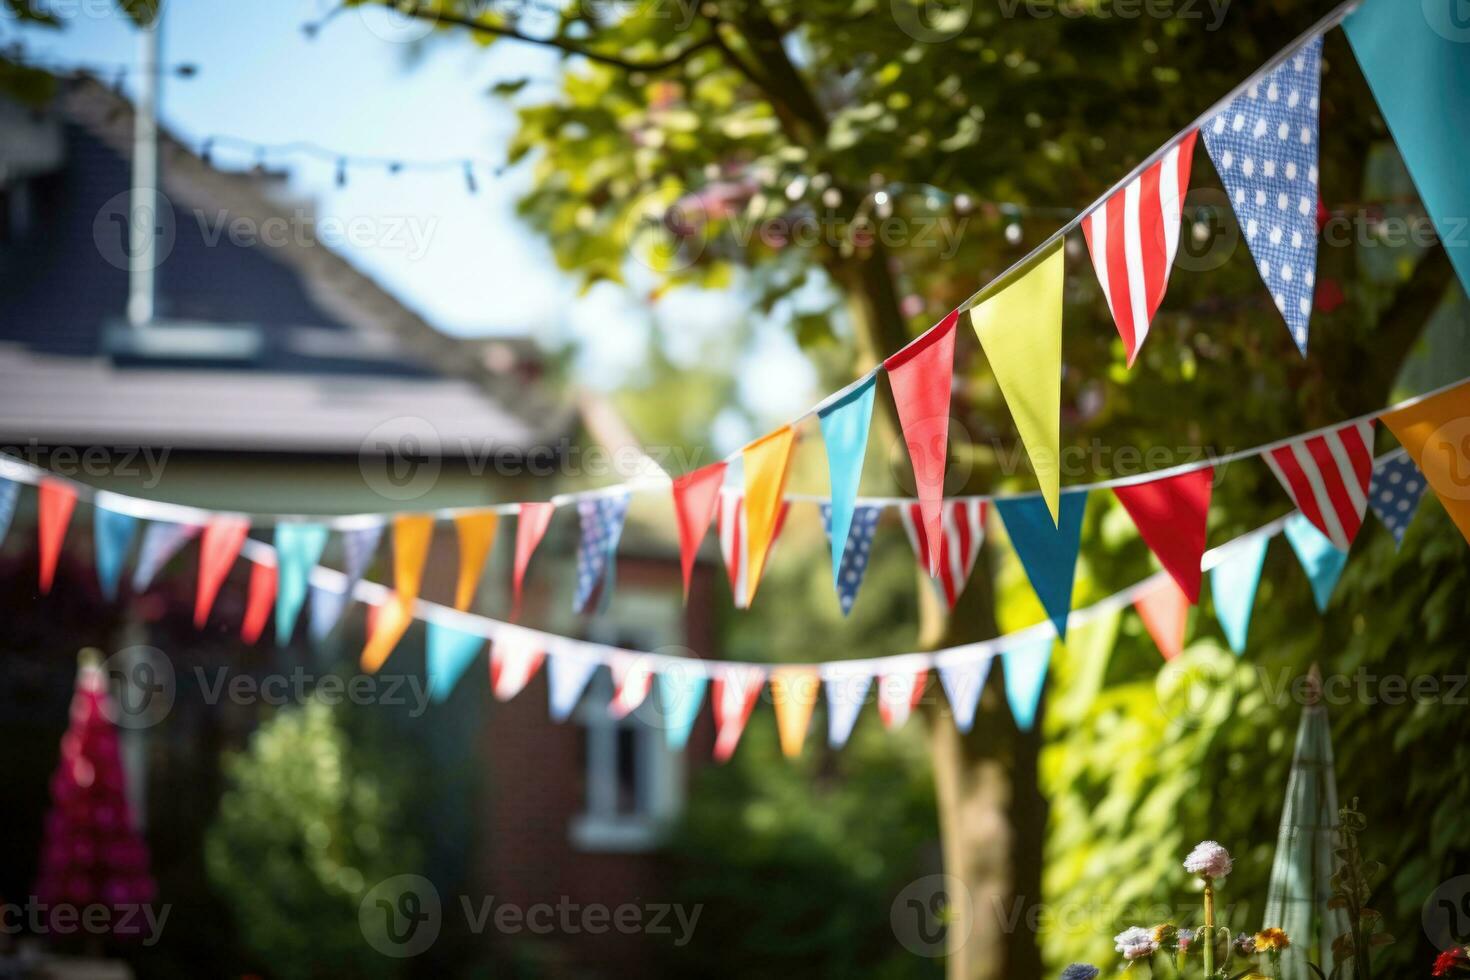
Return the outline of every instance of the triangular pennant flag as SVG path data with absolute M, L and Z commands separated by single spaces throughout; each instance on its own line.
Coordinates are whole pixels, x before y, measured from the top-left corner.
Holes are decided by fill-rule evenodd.
M 1377 461 L 1368 491 L 1369 503 L 1374 512 L 1393 536 L 1396 548 L 1401 547 L 1404 536 L 1415 515 L 1427 485 L 1425 477 L 1407 455 L 1394 455 Z
M 744 471 L 747 575 L 747 604 L 753 601 L 766 561 L 769 548 L 776 535 L 785 503 L 784 491 L 790 457 L 795 437 L 794 431 L 788 424 L 745 446 L 742 455 Z
M 77 499 L 76 492 L 69 485 L 44 477 L 38 486 L 38 534 L 40 557 L 40 592 L 47 595 L 52 587 L 62 545 Z
M 858 506 L 849 514 L 849 532 L 837 568 L 836 588 L 840 606 L 844 616 L 851 612 L 870 560 L 871 544 L 883 508 L 876 506 Z M 833 534 L 831 505 L 823 504 L 821 510 L 824 526 L 830 540 Z
M 348 594 L 312 584 L 309 589 L 309 618 L 308 629 L 310 640 L 315 644 L 319 644 L 325 640 L 341 617 L 349 602 Z
M 313 642 L 320 642 L 328 636 L 352 601 L 356 586 L 373 560 L 382 535 L 383 525 L 373 525 L 350 528 L 341 532 L 345 568 L 344 573 L 347 579 L 344 589 L 340 592 L 312 587 L 310 591 L 310 613 L 309 634 Z
M 1059 504 L 1059 520 L 1055 522 L 1041 497 L 997 498 L 994 502 L 1017 555 L 1039 600 L 1054 625 L 1059 638 L 1065 640 L 1074 587 L 1076 567 L 1088 492 L 1083 490 L 1061 494 Z
M 595 590 L 602 583 L 602 603 L 605 607 L 613 587 L 617 549 L 625 522 L 630 499 L 628 493 L 622 492 L 613 495 L 579 501 L 577 506 L 582 535 L 577 554 L 577 584 L 573 610 L 583 613 Z
M 201 532 L 202 528 L 198 525 L 163 522 L 152 522 L 145 528 L 131 584 L 133 593 L 141 593 L 147 590 L 157 575 L 172 557 L 178 553 L 186 544 Z
M 1308 520 L 1302 514 L 1294 513 L 1287 518 L 1284 529 L 1287 538 L 1310 582 L 1316 606 L 1322 612 L 1326 611 L 1334 590 L 1347 561 L 1347 553 L 1339 549 Z
M 328 537 L 328 529 L 325 525 L 296 522 L 281 522 L 276 525 L 274 536 L 277 564 L 276 605 L 276 633 L 278 646 L 288 646 L 301 609 L 306 600 L 311 572 L 319 562 Z
M 384 604 L 379 606 L 360 660 L 360 666 L 365 673 L 375 673 L 383 664 L 406 632 L 413 620 L 413 607 L 421 587 L 423 573 L 433 533 L 434 519 L 430 515 L 404 514 L 393 518 L 393 537 L 394 592 Z
M 650 662 L 646 658 L 624 654 L 614 654 L 609 662 L 614 688 L 613 698 L 609 706 L 609 714 L 614 720 L 626 717 L 638 709 L 646 699 L 652 688 L 653 673 Z
M 205 526 L 202 535 L 194 622 L 197 628 L 203 628 L 220 588 L 234 564 L 249 530 L 249 521 L 244 517 L 228 515 L 217 515 Z
M 462 612 L 469 609 L 495 539 L 499 520 L 499 515 L 495 511 L 457 515 L 454 519 L 457 532 L 459 552 L 459 570 L 454 607 Z
M 1269 542 L 1269 535 L 1261 534 L 1229 546 L 1222 561 L 1211 569 L 1211 588 L 1216 614 L 1231 650 L 1238 656 L 1244 652 L 1254 603 Z
M 817 409 L 828 461 L 831 504 L 824 509 L 830 543 L 834 584 L 842 594 L 842 567 L 865 457 L 876 390 L 876 373 L 872 373 Z
M 716 739 L 713 751 L 713 758 L 719 762 L 727 762 L 735 751 L 765 679 L 765 671 L 755 666 L 721 666 L 711 682 L 711 700 L 716 730 Z
M 985 656 L 979 660 L 952 664 L 941 664 L 938 668 L 939 678 L 950 704 L 956 728 L 962 733 L 968 733 L 972 728 L 979 700 L 989 674 L 993 657 Z
M 1470 420 L 1470 384 L 1463 384 L 1382 416 L 1382 420 L 1407 451 L 1466 540 L 1470 542 Z
M 1006 698 L 1017 726 L 1021 731 L 1030 731 L 1034 725 L 1038 714 L 1051 656 L 1053 640 L 1049 636 L 1019 643 L 1003 650 L 1004 682 Z M 1172 582 L 1169 587 L 1177 591 Z
M 1189 610 L 1191 603 L 1189 598 L 1171 577 L 1134 600 L 1134 606 L 1160 653 L 1167 662 L 1179 656 L 1183 649 Z
M 878 708 L 880 717 L 886 729 L 894 730 L 903 726 L 913 710 L 921 701 L 927 681 L 927 668 L 897 669 L 879 676 L 878 687 Z
M 1061 244 L 1025 274 L 970 311 L 971 321 L 1027 451 L 1054 524 L 1058 521 L 1062 305 L 1065 265 Z
M 1183 201 L 1188 191 L 1197 131 L 1192 130 L 1167 149 L 1164 155 L 1082 220 L 1082 228 L 1102 290 L 1127 353 L 1128 367 L 1133 365 L 1165 293 L 1179 241 Z
M 671 750 L 679 751 L 685 748 L 697 718 L 708 680 L 703 671 L 689 668 L 665 668 L 657 673 L 657 687 L 664 725 L 666 746 Z
M 14 481 L 0 478 L 0 543 L 4 540 L 10 526 L 19 497 L 20 485 Z
M 1347 552 L 1360 529 L 1367 503 L 1367 490 L 1372 474 L 1373 421 L 1348 424 L 1325 434 L 1298 440 L 1266 453 L 1265 461 L 1303 515 L 1330 539 L 1339 550 Z
M 941 509 L 939 547 L 935 556 L 932 552 L 920 505 L 916 503 L 900 505 L 900 515 L 921 568 L 934 573 L 937 568 L 937 577 L 933 579 L 937 593 L 951 611 L 967 583 L 983 543 L 985 502 L 978 499 L 945 500 Z
M 533 677 L 545 658 L 545 647 L 540 638 L 533 634 L 516 630 L 502 630 L 491 643 L 490 662 L 490 673 L 492 692 L 497 700 L 508 701 L 523 690 Z
M 1302 355 L 1306 354 L 1314 288 L 1317 246 L 1318 156 L 1318 125 L 1322 38 L 1312 37 L 1277 67 L 1234 98 L 1202 128 L 1206 146 L 1228 194 L 1260 275 Z
M 848 740 L 872 684 L 873 676 L 871 670 L 846 668 L 839 663 L 823 665 L 822 677 L 826 698 L 829 728 L 828 743 L 832 749 L 841 749 Z
M 750 595 L 747 558 L 744 498 L 741 494 L 732 492 L 720 494 L 718 517 L 718 531 L 722 556 L 736 609 L 749 609 Z M 767 548 L 767 561 L 784 526 L 790 505 L 788 500 L 782 504 L 772 540 Z
M 513 573 L 513 598 L 511 619 L 519 620 L 522 607 L 524 580 L 531 558 L 545 534 L 555 510 L 555 504 L 548 502 L 530 502 L 518 504 L 518 511 Z
M 241 639 L 247 645 L 254 645 L 261 635 L 276 599 L 278 588 L 278 574 L 276 565 L 258 561 L 252 562 L 245 610 L 241 630 Z
M 884 364 L 913 469 L 921 522 L 929 538 L 939 537 L 947 455 L 955 337 L 959 312 L 955 310 L 923 335 L 885 360 Z M 931 555 L 930 576 L 937 576 L 939 555 Z
M 442 703 L 450 696 L 468 667 L 485 647 L 486 637 L 445 626 L 429 619 L 426 624 L 426 668 L 429 696 L 433 701 Z
M 1201 582 L 1201 559 L 1205 549 L 1208 511 L 1213 488 L 1214 472 L 1212 466 L 1202 469 L 1144 483 L 1115 487 L 1114 493 L 1129 514 L 1143 539 L 1193 604 L 1198 602 Z
M 681 565 L 683 575 L 684 597 L 687 603 L 692 573 L 698 550 L 714 516 L 728 463 L 719 462 L 673 479 L 673 497 L 679 536 Z
M 775 669 L 769 678 L 782 752 L 788 759 L 800 756 L 820 687 L 820 674 L 816 668 L 802 667 L 788 667 Z
M 600 665 L 596 659 L 552 651 L 547 660 L 548 695 L 550 717 L 557 722 L 563 722 L 570 718 L 581 698 L 592 676 Z
M 138 527 L 138 520 L 135 516 L 110 510 L 99 503 L 94 508 L 94 546 L 98 579 L 103 596 L 110 601 L 116 600 L 122 568 Z

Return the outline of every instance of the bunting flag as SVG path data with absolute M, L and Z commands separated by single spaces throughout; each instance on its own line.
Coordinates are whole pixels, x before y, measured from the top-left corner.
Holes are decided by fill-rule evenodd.
M 1339 550 L 1347 552 L 1360 529 L 1367 502 L 1367 490 L 1372 474 L 1373 421 L 1366 421 L 1347 425 L 1330 433 L 1296 441 L 1267 453 L 1264 459 L 1301 513 L 1326 535 Z
M 728 466 L 726 462 L 718 462 L 673 479 L 672 489 L 679 536 L 681 565 L 683 576 L 684 598 L 687 603 L 693 568 L 699 548 L 714 516 L 720 497 L 720 491 Z
M 878 712 L 886 729 L 895 730 L 903 726 L 922 699 L 927 679 L 927 669 L 922 667 L 916 670 L 902 670 L 885 673 L 878 678 Z
M 241 628 L 241 639 L 247 645 L 253 646 L 262 634 L 267 620 L 275 603 L 278 589 L 278 574 L 276 565 L 257 561 L 252 562 L 245 611 Z
M 138 520 L 135 516 L 110 510 L 98 503 L 94 505 L 94 545 L 97 575 L 102 594 L 109 601 L 116 601 L 122 568 L 138 527 Z
M 842 551 L 835 585 L 843 616 L 850 614 L 870 560 L 871 543 L 883 508 L 876 506 L 858 506 L 849 514 L 849 530 L 845 547 Z M 829 540 L 833 538 L 832 513 L 831 505 L 823 504 L 820 508 L 823 521 Z
M 720 669 L 711 682 L 711 700 L 716 730 L 716 739 L 713 751 L 714 760 L 726 763 L 733 755 L 764 683 L 765 673 L 760 668 L 748 666 L 728 666 Z
M 547 661 L 547 673 L 550 717 L 557 722 L 563 722 L 570 718 L 600 663 L 592 657 L 551 656 Z
M 653 672 L 646 658 L 618 653 L 608 661 L 614 687 L 613 697 L 608 710 L 613 719 L 622 719 L 636 711 L 647 698 L 652 688 Z
M 1103 205 L 1083 218 L 1082 227 L 1096 273 L 1127 354 L 1127 366 L 1132 367 L 1164 296 L 1179 243 L 1183 200 L 1188 191 L 1197 131 L 1192 130 L 1167 149 L 1164 156 L 1107 199 Z
M 447 700 L 470 665 L 484 648 L 486 641 L 483 636 L 451 628 L 429 619 L 426 625 L 426 671 L 429 698 L 438 704 Z
M 584 612 L 596 588 L 602 583 L 602 602 L 604 609 L 613 588 L 616 554 L 629 506 L 629 495 L 626 491 L 614 495 L 579 501 L 577 506 L 582 535 L 577 554 L 577 584 L 573 607 L 576 612 Z
M 828 462 L 830 489 L 830 504 L 822 507 L 830 544 L 834 584 L 839 594 L 843 595 L 844 563 L 846 553 L 852 546 L 849 535 L 862 473 L 876 391 L 876 374 L 874 372 L 817 408 Z M 844 606 L 844 615 L 851 606 L 850 600 Z
M 458 515 L 454 518 L 459 551 L 459 564 L 455 598 L 455 609 L 462 611 L 469 610 L 498 530 L 499 516 L 494 512 L 478 512 Z
M 204 528 L 202 534 L 195 613 L 194 620 L 196 628 L 203 629 L 216 597 L 224 581 L 234 564 L 249 530 L 249 521 L 242 516 L 217 515 Z
M 1416 513 L 1427 483 L 1423 475 L 1407 455 L 1396 455 L 1381 459 L 1376 464 L 1368 492 L 1369 503 L 1374 512 L 1393 536 L 1396 549 L 1401 547 L 1404 536 Z
M 1470 62 L 1464 10 L 1455 0 L 1426 0 L 1412 13 L 1394 0 L 1366 0 L 1342 25 L 1389 130 L 1465 290 L 1470 293 L 1470 247 L 1464 234 L 1466 216 L 1470 216 L 1470 185 L 1464 178 L 1464 134 L 1470 130 L 1470 102 L 1460 96 L 1470 90 Z
M 1114 488 L 1114 494 L 1128 512 L 1141 536 L 1193 605 L 1199 601 L 1201 581 L 1201 558 L 1205 550 L 1208 511 L 1212 493 L 1214 474 L 1213 466 L 1162 479 Z
M 313 642 L 320 642 L 330 634 L 353 599 L 355 588 L 372 562 L 382 537 L 383 527 L 380 523 L 346 529 L 341 534 L 346 580 L 346 587 L 341 593 L 312 587 L 309 632 Z
M 745 600 L 747 605 L 753 601 L 766 561 L 769 549 L 784 519 L 785 508 L 784 493 L 788 467 L 795 436 L 794 430 L 788 424 L 745 446 L 742 455 L 744 469 L 747 583 Z
M 146 591 L 163 567 L 191 540 L 201 532 L 202 528 L 198 525 L 163 522 L 152 522 L 145 529 L 131 583 L 134 594 Z
M 508 701 L 521 692 L 534 676 L 545 658 L 545 650 L 539 637 L 528 632 L 503 630 L 491 643 L 489 671 L 491 687 L 494 697 L 501 702 Z
M 1286 521 L 1284 532 L 1310 582 L 1316 606 L 1320 612 L 1325 612 L 1330 602 L 1331 597 L 1347 561 L 1347 553 L 1339 548 L 1300 513 L 1293 513 Z
M 997 498 L 995 504 L 1012 544 L 1034 590 L 1056 630 L 1058 638 L 1065 640 L 1073 593 L 1080 538 L 1087 500 L 1087 490 L 1063 493 L 1059 501 L 1059 520 L 1054 523 L 1044 501 L 1040 497 Z
M 48 594 L 52 586 L 63 541 L 75 507 L 77 496 L 75 491 L 65 483 L 47 478 L 40 481 L 38 489 L 38 534 L 40 557 L 39 581 L 41 594 Z
M 1171 579 L 1146 592 L 1135 600 L 1134 607 L 1163 658 L 1168 662 L 1182 654 L 1191 601 L 1176 581 Z
M 1044 637 L 1019 643 L 1002 651 L 1005 693 L 1016 725 L 1022 731 L 1030 731 L 1034 726 L 1040 707 L 1052 651 L 1052 637 Z
M 955 726 L 962 733 L 969 733 L 972 728 L 978 704 L 991 668 L 992 659 L 987 657 L 981 660 L 948 665 L 939 665 L 938 670 L 940 681 L 950 704 Z
M 745 524 L 744 495 L 732 493 L 720 494 L 719 508 L 717 521 L 722 556 L 736 609 L 748 609 L 750 600 Z M 778 517 L 773 539 L 767 548 L 767 557 L 780 534 L 789 510 L 789 501 L 783 501 Z
M 522 609 L 524 579 L 531 559 L 546 532 L 556 506 L 551 502 L 519 503 L 518 512 L 513 574 L 513 597 L 511 619 L 518 620 Z
M 701 706 L 708 681 L 703 671 L 683 670 L 660 670 L 656 676 L 658 692 L 664 727 L 666 746 L 673 751 L 681 751 L 686 747 Z
M 393 544 L 394 592 L 385 603 L 377 607 L 376 617 L 371 624 L 368 640 L 360 657 L 361 670 L 369 674 L 375 673 L 383 664 L 406 632 L 413 619 L 413 606 L 418 596 L 433 532 L 434 518 L 428 515 L 401 514 L 393 519 Z
M 20 485 L 14 481 L 0 478 L 0 543 L 4 540 L 10 527 L 19 497 Z
M 820 687 L 820 674 L 815 667 L 788 667 L 774 670 L 769 678 L 782 752 L 788 759 L 800 756 Z
M 1054 524 L 1058 523 L 1062 304 L 1065 268 L 1061 243 L 1020 278 L 970 311 L 970 319 L 1015 422 Z
M 1401 443 L 1465 538 L 1470 542 L 1470 384 L 1462 384 L 1441 393 L 1383 415 L 1383 422 Z
M 872 683 L 873 676 L 870 670 L 852 669 L 840 663 L 823 664 L 821 668 L 823 685 L 826 695 L 829 730 L 828 743 L 832 749 L 841 749 L 848 741 Z
M 913 469 L 921 520 L 928 538 L 939 538 L 946 466 L 955 338 L 959 311 L 954 311 L 923 335 L 883 361 Z M 931 556 L 930 577 L 938 575 L 938 554 Z
M 1215 611 L 1230 648 L 1238 656 L 1244 652 L 1255 599 L 1270 538 L 1265 535 L 1257 535 L 1230 547 L 1226 557 L 1211 569 L 1211 588 Z
M 350 600 L 348 593 L 335 591 L 312 584 L 309 588 L 309 613 L 308 634 L 312 644 L 320 644 L 328 637 L 345 610 Z
M 276 525 L 274 538 L 277 566 L 276 597 L 276 624 L 277 644 L 283 647 L 289 644 L 300 610 L 306 600 L 311 571 L 319 562 L 328 537 L 328 529 L 325 525 L 294 522 L 281 522 Z
M 1288 58 L 1224 107 L 1202 130 L 1207 150 L 1222 180 L 1260 274 L 1302 355 L 1306 353 L 1315 279 L 1317 237 L 1319 96 L 1322 40 L 1319 35 L 1306 42 Z
M 937 594 L 953 609 L 971 574 L 984 538 L 984 500 L 963 499 L 943 501 L 941 512 L 939 547 L 936 561 L 929 546 L 925 522 L 919 504 L 905 504 L 900 507 L 901 518 L 921 568 L 938 571 L 938 577 L 934 580 Z

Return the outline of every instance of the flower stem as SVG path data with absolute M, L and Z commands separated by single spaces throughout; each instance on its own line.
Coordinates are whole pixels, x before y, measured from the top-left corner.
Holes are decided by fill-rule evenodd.
M 1213 934 L 1215 923 L 1214 890 L 1212 882 L 1207 876 L 1204 881 L 1204 925 L 1202 931 L 1202 952 L 1205 977 L 1213 977 L 1215 972 L 1215 947 Z

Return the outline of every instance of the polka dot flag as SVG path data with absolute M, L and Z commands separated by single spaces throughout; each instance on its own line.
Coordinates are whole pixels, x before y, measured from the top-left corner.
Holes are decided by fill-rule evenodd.
M 857 505 L 854 509 L 852 523 L 839 567 L 837 585 L 839 602 L 844 616 L 849 613 L 854 603 L 869 562 L 871 543 L 882 509 L 876 506 Z M 824 526 L 829 537 L 831 533 L 831 506 L 824 503 L 821 507 Z
M 1408 526 L 1415 514 L 1426 487 L 1426 479 L 1406 453 L 1381 459 L 1375 466 L 1369 490 L 1369 503 L 1374 512 L 1393 535 L 1397 547 L 1401 545 Z
M 1276 68 L 1244 91 L 1201 128 L 1207 149 L 1224 184 L 1257 267 L 1299 350 L 1305 355 L 1314 288 L 1318 228 L 1316 222 L 1318 194 L 1318 123 L 1322 40 L 1319 36 L 1305 43 Z

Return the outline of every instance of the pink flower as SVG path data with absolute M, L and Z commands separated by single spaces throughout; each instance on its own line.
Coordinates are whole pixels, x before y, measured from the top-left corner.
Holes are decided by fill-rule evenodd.
M 1232 858 L 1223 846 L 1213 841 L 1204 841 L 1196 846 L 1183 862 L 1185 870 L 1208 880 L 1216 882 L 1223 882 L 1233 870 Z
M 1159 945 L 1150 930 L 1139 927 L 1133 927 L 1126 930 L 1115 937 L 1116 950 L 1128 961 L 1146 958 L 1153 955 L 1158 949 Z

